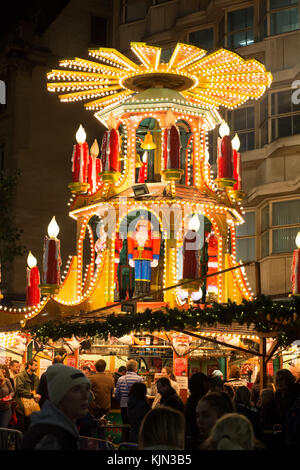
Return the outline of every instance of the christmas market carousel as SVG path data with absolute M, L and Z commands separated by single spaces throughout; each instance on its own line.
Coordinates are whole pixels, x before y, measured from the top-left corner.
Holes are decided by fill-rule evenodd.
M 288 302 L 274 302 L 265 298 L 255 299 L 246 276 L 245 265 L 236 260 L 236 227 L 244 222 L 242 202 L 245 195 L 242 189 L 241 160 L 238 135 L 231 137 L 229 128 L 217 111 L 222 107 L 233 109 L 252 99 L 259 99 L 272 82 L 272 76 L 261 63 L 254 59 L 247 60 L 224 48 L 206 56 L 206 50 L 187 44 L 178 43 L 168 63 L 160 62 L 161 48 L 139 43 L 131 43 L 131 51 L 139 58 L 140 65 L 114 49 L 104 48 L 89 51 L 90 60 L 77 58 L 60 61 L 60 69 L 48 73 L 48 91 L 59 92 L 61 102 L 87 101 L 85 105 L 106 129 L 100 143 L 95 139 L 89 148 L 85 130 L 79 125 L 71 158 L 69 214 L 77 223 L 76 254 L 70 256 L 62 277 L 61 270 L 59 228 L 54 217 L 49 225 L 48 237 L 44 239 L 44 252 L 41 279 L 34 255 L 28 257 L 27 307 L 19 309 L 0 308 L 0 325 L 4 339 L 17 334 L 44 344 L 69 343 L 71 355 L 86 350 L 91 354 L 136 357 L 143 357 L 146 371 L 157 370 L 154 359 L 177 360 L 177 377 L 182 376 L 182 390 L 187 389 L 188 359 L 195 359 L 190 371 L 200 369 L 195 358 L 219 358 L 216 366 L 225 368 L 227 362 L 238 354 L 248 358 L 245 374 L 259 367 L 264 377 L 267 365 L 275 352 L 292 344 L 299 336 L 299 301 L 296 295 Z M 219 126 L 217 176 L 212 172 L 208 141 L 209 132 Z M 147 353 L 152 358 L 151 367 L 146 359 Z M 293 294 L 297 292 L 297 273 Z

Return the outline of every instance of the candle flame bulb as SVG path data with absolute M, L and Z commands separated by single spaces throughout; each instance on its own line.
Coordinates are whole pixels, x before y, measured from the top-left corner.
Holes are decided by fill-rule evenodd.
M 48 226 L 48 234 L 50 238 L 57 238 L 57 236 L 59 232 L 59 227 L 55 219 L 55 216 L 54 216 L 51 221 L 49 225 Z
M 227 135 L 229 135 L 230 131 L 230 129 L 226 122 L 224 120 L 220 126 L 219 130 L 219 134 L 221 138 L 222 138 Z
M 190 220 L 188 226 L 189 230 L 193 230 L 197 232 L 198 231 L 200 227 L 200 223 L 198 215 L 194 215 Z
M 37 265 L 37 260 L 32 254 L 30 250 L 27 258 L 27 263 L 29 268 L 31 269 Z
M 174 126 L 176 122 L 176 118 L 173 112 L 169 109 L 167 112 L 166 117 L 166 125 L 168 128 L 172 126 L 173 124 Z
M 296 244 L 299 250 L 300 248 L 300 231 L 299 231 L 296 237 Z
M 97 157 L 99 154 L 99 147 L 96 139 L 94 139 L 94 141 L 91 147 L 90 152 L 93 157 Z
M 237 134 L 237 132 L 231 142 L 232 143 L 232 147 L 234 151 L 235 150 L 238 151 L 240 147 L 240 141 L 238 136 Z
M 86 138 L 86 134 L 84 129 L 81 124 L 80 125 L 76 133 L 76 140 L 78 144 L 83 144 L 85 142 Z

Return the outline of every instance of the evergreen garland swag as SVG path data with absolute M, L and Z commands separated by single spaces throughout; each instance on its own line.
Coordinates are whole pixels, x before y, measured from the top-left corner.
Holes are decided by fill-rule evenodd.
M 261 296 L 252 301 L 243 300 L 240 305 L 230 301 L 226 304 L 215 303 L 202 309 L 198 306 L 183 310 L 177 308 L 154 311 L 147 309 L 142 313 L 118 315 L 111 314 L 100 320 L 82 322 L 56 322 L 52 321 L 26 328 L 37 339 L 45 343 L 50 339 L 56 341 L 61 338 L 71 338 L 73 334 L 78 337 L 98 337 L 107 340 L 109 336 L 120 337 L 133 332 L 138 333 L 144 331 L 151 333 L 155 331 L 169 331 L 173 330 L 180 331 L 191 329 L 195 330 L 202 327 L 214 327 L 218 323 L 229 327 L 233 322 L 242 325 L 254 325 L 256 332 L 279 332 L 277 339 L 281 347 L 287 347 L 294 341 L 300 338 L 300 296 L 293 296 L 289 301 L 273 301 L 270 297 Z

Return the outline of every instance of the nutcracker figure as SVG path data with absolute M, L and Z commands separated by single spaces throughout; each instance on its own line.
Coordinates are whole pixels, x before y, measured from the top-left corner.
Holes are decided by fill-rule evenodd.
M 151 269 L 158 265 L 160 249 L 160 238 L 158 233 L 152 231 L 152 224 L 147 220 L 142 218 L 137 222 L 135 231 L 132 237 L 128 236 L 128 256 L 129 264 L 135 271 L 135 295 L 140 295 L 144 293 L 146 294 L 150 292 L 151 274 Z

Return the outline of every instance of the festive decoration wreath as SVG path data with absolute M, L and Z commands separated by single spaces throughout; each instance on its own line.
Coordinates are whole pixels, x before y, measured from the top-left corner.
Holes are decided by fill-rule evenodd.
M 142 313 L 119 315 L 112 314 L 101 319 L 82 322 L 57 322 L 51 321 L 28 328 L 29 332 L 42 342 L 46 342 L 50 339 L 55 341 L 63 337 L 71 337 L 75 335 L 79 337 L 98 337 L 106 339 L 110 336 L 119 337 L 129 333 L 146 331 L 150 333 L 157 331 L 171 331 L 196 330 L 202 327 L 216 327 L 217 324 L 230 326 L 234 323 L 241 325 L 253 326 L 256 332 L 274 333 L 280 346 L 286 347 L 300 337 L 300 297 L 296 296 L 287 301 L 273 301 L 270 297 L 262 296 L 252 301 L 244 301 L 240 305 L 230 301 L 226 304 L 220 304 L 216 303 L 203 309 L 198 306 L 192 307 L 186 310 L 181 310 L 177 308 L 154 311 L 147 309 Z

